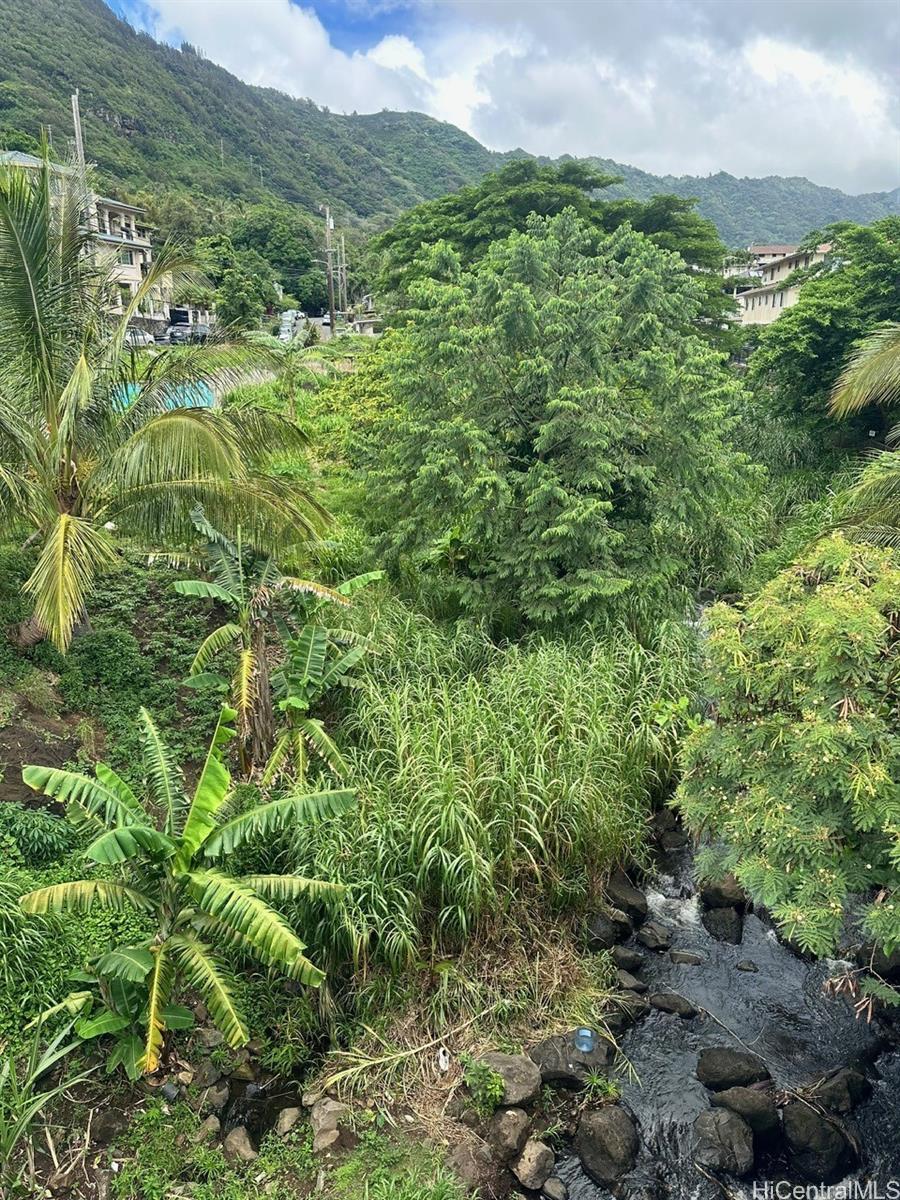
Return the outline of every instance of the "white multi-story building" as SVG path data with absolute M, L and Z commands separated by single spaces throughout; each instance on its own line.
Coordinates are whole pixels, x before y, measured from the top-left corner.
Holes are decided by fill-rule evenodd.
M 800 282 L 785 286 L 788 277 L 798 270 L 803 269 L 823 260 L 831 248 L 830 244 L 824 243 L 811 250 L 793 249 L 789 254 L 771 258 L 761 266 L 759 286 L 737 293 L 735 297 L 739 306 L 741 323 L 751 325 L 768 324 L 774 321 L 782 311 L 796 303 L 800 289 Z
M 151 229 L 145 220 L 145 209 L 109 198 L 94 195 L 86 218 L 99 248 L 110 256 L 115 293 L 111 300 L 112 312 L 122 314 L 141 284 L 153 260 Z M 141 303 L 139 322 L 159 331 L 173 320 L 175 306 L 172 300 L 171 289 L 164 281 Z M 210 324 L 210 312 L 204 307 L 187 303 L 178 307 L 179 323 Z M 0 152 L 0 164 L 35 169 L 42 167 L 42 159 L 16 151 Z M 65 171 L 69 168 L 54 165 L 53 170 Z

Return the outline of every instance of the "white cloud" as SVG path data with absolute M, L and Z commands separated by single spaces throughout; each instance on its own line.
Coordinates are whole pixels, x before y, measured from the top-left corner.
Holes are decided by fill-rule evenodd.
M 896 68 L 900 22 L 896 0 L 702 0 L 556 0 L 552 3 L 492 0 L 332 0 L 370 13 L 398 7 L 409 17 L 406 32 L 384 36 L 364 52 L 347 53 L 335 47 L 316 12 L 285 0 L 133 0 L 146 15 L 138 21 L 169 42 L 184 37 L 242 79 L 311 98 L 338 111 L 415 108 L 459 125 L 496 150 L 518 146 L 540 154 L 600 155 L 660 173 L 701 174 L 725 169 L 737 175 L 796 174 L 856 192 L 896 186 L 900 176 L 900 90 Z

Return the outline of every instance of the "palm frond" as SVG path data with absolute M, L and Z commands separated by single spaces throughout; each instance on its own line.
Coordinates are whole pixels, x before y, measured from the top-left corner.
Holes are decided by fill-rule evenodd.
M 289 900 L 301 895 L 306 895 L 313 899 L 322 896 L 342 896 L 346 889 L 340 884 L 294 875 L 273 875 L 250 875 L 241 877 L 240 882 L 250 887 L 257 895 L 274 900 Z
M 212 738 L 202 772 L 198 780 L 181 836 L 182 845 L 176 860 L 176 869 L 185 870 L 196 852 L 216 827 L 216 814 L 227 796 L 230 779 L 221 750 L 235 736 L 231 724 L 236 714 L 232 709 L 223 706 Z
M 81 807 L 89 814 L 103 821 L 104 825 L 127 826 L 137 820 L 146 820 L 145 815 L 139 806 L 137 810 L 123 798 L 121 791 L 103 784 L 99 778 L 95 780 L 75 772 L 44 766 L 30 765 L 23 768 L 22 777 L 27 786 L 63 803 L 73 802 Z
M 900 402 L 900 323 L 891 323 L 867 336 L 856 348 L 833 390 L 830 401 L 830 410 L 836 417 L 843 417 L 874 404 L 889 406 Z
M 99 864 L 110 865 L 117 865 L 147 853 L 155 858 L 164 859 L 174 856 L 178 847 L 169 837 L 147 826 L 134 824 L 106 831 L 84 850 L 85 857 Z
M 166 832 L 171 835 L 175 834 L 179 826 L 179 820 L 185 804 L 179 771 L 153 719 L 147 710 L 141 706 L 139 712 L 144 772 L 150 793 L 154 800 L 166 813 Z
M 208 946 L 190 933 L 183 932 L 172 936 L 169 940 L 169 948 L 188 984 L 200 993 L 214 1022 L 232 1047 L 243 1046 L 249 1039 L 249 1033 L 233 998 L 234 986 L 225 967 Z
M 350 771 L 348 765 L 342 756 L 337 746 L 325 730 L 321 721 L 313 718 L 303 718 L 298 724 L 298 729 L 318 755 L 322 758 L 333 773 L 340 779 L 345 779 Z
M 242 631 L 239 625 L 232 623 L 227 623 L 220 626 L 206 637 L 197 651 L 188 672 L 192 676 L 199 674 L 205 670 L 211 661 L 217 657 L 227 647 L 240 647 L 242 639 Z
M 355 802 L 355 793 L 350 790 L 334 790 L 285 797 L 254 808 L 231 819 L 216 830 L 204 843 L 203 852 L 208 858 L 230 853 L 250 839 L 266 837 L 285 829 L 289 824 L 313 822 L 337 816 L 349 810 Z
M 158 1069 L 165 1030 L 164 1010 L 170 997 L 174 978 L 174 964 L 171 959 L 166 941 L 151 948 L 154 959 L 153 966 L 148 979 L 148 993 L 144 1050 L 139 1064 L 142 1072 L 150 1075 Z
M 61 883 L 34 890 L 22 896 L 19 901 L 23 911 L 33 915 L 38 914 L 70 912 L 88 912 L 94 907 L 120 910 L 129 907 L 150 912 L 154 906 L 150 898 L 135 889 L 116 883 L 100 880 L 83 880 Z
M 239 933 L 270 962 L 278 962 L 287 973 L 305 983 L 316 987 L 325 976 L 304 957 L 305 946 L 282 917 L 245 883 L 210 870 L 189 873 L 188 879 L 199 908 L 205 913 Z
M 24 590 L 33 597 L 35 617 L 57 647 L 64 652 L 68 648 L 76 622 L 81 618 L 98 574 L 115 563 L 116 555 L 109 534 L 86 520 L 61 512 L 46 538 L 33 573 L 24 585 Z

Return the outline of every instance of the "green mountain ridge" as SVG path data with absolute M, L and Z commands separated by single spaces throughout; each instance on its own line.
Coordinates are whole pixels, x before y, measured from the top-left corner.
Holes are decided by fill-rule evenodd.
M 70 94 L 79 87 L 86 150 L 107 186 L 126 197 L 175 189 L 204 195 L 258 201 L 274 195 L 314 213 L 325 200 L 354 221 L 381 228 L 408 207 L 474 182 L 524 150 L 495 153 L 456 127 L 413 111 L 338 115 L 307 100 L 297 100 L 275 90 L 247 85 L 191 47 L 173 48 L 129 27 L 101 0 L 0 0 L 0 146 L 33 150 L 42 126 L 49 126 L 59 153 L 71 131 Z M 755 240 L 799 240 L 808 230 L 839 219 L 866 221 L 900 210 L 900 191 L 853 196 L 800 179 L 738 179 L 723 172 L 706 178 L 658 176 L 602 158 L 589 160 L 624 179 L 608 194 L 644 198 L 663 191 L 698 198 L 700 211 L 715 222 L 725 243 L 736 245 Z

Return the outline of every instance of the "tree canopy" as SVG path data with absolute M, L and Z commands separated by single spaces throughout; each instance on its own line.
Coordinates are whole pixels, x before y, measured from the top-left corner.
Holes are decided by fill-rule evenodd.
M 570 208 L 552 218 L 530 217 L 527 230 L 495 244 L 478 265 L 466 271 L 453 247 L 439 242 L 423 260 L 424 277 L 411 286 L 407 321 L 384 365 L 392 401 L 386 415 L 369 433 L 364 449 L 381 498 L 377 522 L 388 554 L 446 568 L 464 605 L 477 609 L 507 605 L 528 621 L 543 623 L 619 611 L 624 595 L 631 613 L 671 603 L 674 593 L 715 566 L 717 540 L 727 536 L 729 513 L 746 480 L 744 461 L 729 447 L 728 432 L 742 391 L 714 351 L 681 323 L 699 308 L 702 293 L 680 258 L 627 227 L 601 240 Z

